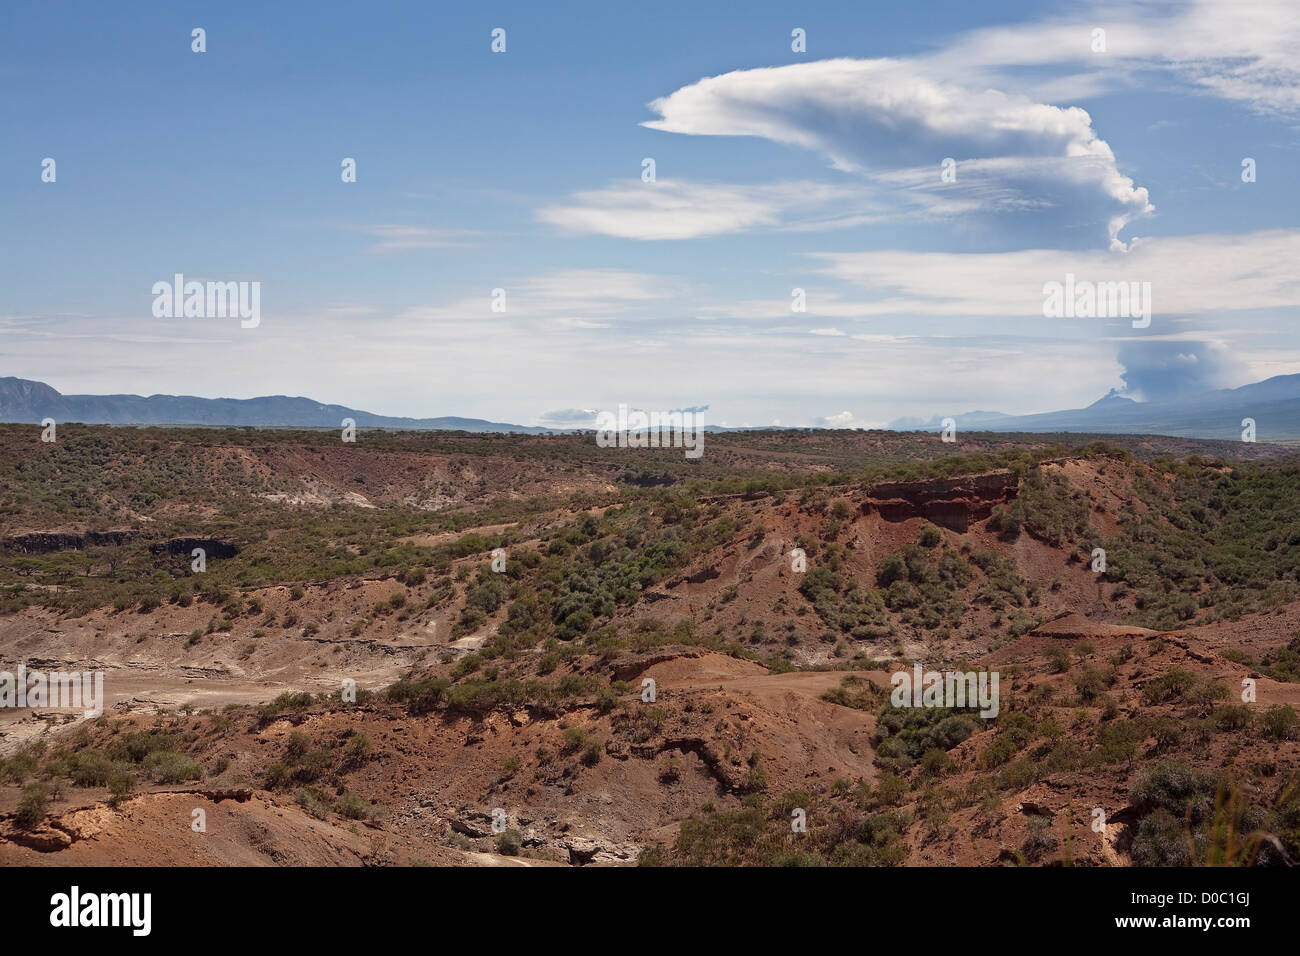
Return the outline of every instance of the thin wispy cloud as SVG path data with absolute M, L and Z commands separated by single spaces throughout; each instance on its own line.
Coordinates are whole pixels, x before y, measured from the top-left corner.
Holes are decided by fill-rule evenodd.
M 475 232 L 467 230 L 438 228 L 423 226 L 391 224 L 353 226 L 352 229 L 376 240 L 370 247 L 370 251 L 381 253 L 443 248 L 470 244 L 477 236 Z
M 1300 65 L 1294 53 L 1300 46 L 1300 7 L 1290 0 L 1191 0 L 1182 4 L 1157 0 L 1101 4 L 1088 12 L 1068 11 L 1051 19 L 972 30 L 919 60 L 930 71 L 1006 87 L 1012 85 L 1050 99 L 1076 98 L 1142 86 L 1137 71 L 1164 75 L 1161 82 L 1195 93 L 1238 102 L 1262 113 L 1300 114 Z M 1094 50 L 1094 32 L 1105 30 L 1105 51 Z
M 922 253 L 895 251 L 814 254 L 820 273 L 872 292 L 873 297 L 853 301 L 809 295 L 808 311 L 815 314 L 874 316 L 909 314 L 964 316 L 1009 315 L 1043 319 L 1044 283 L 1063 280 L 1068 273 L 1093 282 L 1151 282 L 1155 313 L 1164 315 L 1300 307 L 1300 284 L 1292 264 L 1300 257 L 1300 230 L 1271 230 L 1243 235 L 1203 235 L 1150 238 L 1136 244 L 1126 253 L 1040 249 L 995 253 Z

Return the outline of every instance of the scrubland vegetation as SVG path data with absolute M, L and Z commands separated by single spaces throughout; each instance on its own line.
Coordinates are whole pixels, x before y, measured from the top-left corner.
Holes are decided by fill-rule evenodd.
M 993 721 L 963 710 L 894 708 L 871 672 L 906 666 L 919 645 L 964 671 L 966 647 L 989 653 L 1013 644 L 1048 618 L 1060 581 L 1104 549 L 1107 568 L 1086 581 L 1111 621 L 1163 630 L 1233 619 L 1300 601 L 1300 471 L 1293 459 L 1234 461 L 1145 456 L 1112 444 L 1070 449 L 1046 439 L 953 455 L 933 441 L 905 436 L 884 450 L 812 434 L 720 436 L 701 466 L 667 454 L 637 465 L 580 439 L 366 434 L 366 448 L 340 450 L 321 434 L 68 428 L 56 447 L 18 452 L 18 431 L 0 427 L 0 512 L 6 534 L 126 531 L 121 542 L 39 550 L 0 548 L 0 614 L 107 619 L 111 631 L 138 633 L 180 608 L 199 616 L 176 635 L 187 650 L 232 633 L 252 652 L 283 634 L 356 638 L 423 624 L 435 612 L 468 647 L 434 655 L 395 683 L 360 691 L 356 704 L 296 690 L 258 706 L 196 716 L 160 714 L 152 728 L 110 717 L 0 758 L 0 781 L 19 789 L 14 825 L 35 828 L 67 788 L 97 789 L 115 806 L 148 789 L 232 782 L 264 789 L 316 818 L 378 823 L 387 813 L 362 779 L 383 756 L 364 731 L 315 731 L 308 719 L 354 707 L 387 720 L 483 723 L 502 715 L 559 726 L 563 743 L 495 761 L 493 786 L 564 787 L 633 758 L 654 761 L 654 783 L 668 792 L 704 772 L 720 795 L 683 813 L 678 839 L 644 853 L 643 864 L 901 865 L 949 838 L 959 816 L 990 832 L 1033 787 L 1085 788 L 1097 777 L 1122 782 L 1132 810 L 1130 860 L 1153 865 L 1276 863 L 1300 859 L 1300 807 L 1294 765 L 1270 755 L 1300 738 L 1300 720 L 1291 706 L 1237 704 L 1229 684 L 1169 658 L 1165 637 L 1134 638 L 1119 646 L 1066 641 L 1002 668 L 1006 698 Z M 619 678 L 629 660 L 707 651 L 763 666 L 770 675 L 830 668 L 847 672 L 829 691 L 819 684 L 812 703 L 871 715 L 875 782 L 847 778 L 793 792 L 772 784 L 777 772 L 707 700 L 635 706 L 636 681 Z M 877 483 L 988 474 L 1013 471 L 1019 488 L 971 535 L 921 519 L 883 547 L 862 544 L 860 503 Z M 1071 862 L 1070 820 L 1024 810 L 1029 826 L 1002 863 Z M 727 587 L 708 584 L 723 561 L 784 561 L 791 546 L 803 550 L 808 569 L 759 602 L 738 570 Z M 1223 659 L 1287 684 L 1300 681 L 1300 630 L 1275 647 L 1225 650 Z M 330 482 L 364 497 L 303 503 L 269 463 L 324 470 Z M 311 601 L 328 584 L 384 583 L 346 623 Z M 239 728 L 258 734 L 281 724 L 253 765 L 230 771 L 231 749 L 208 745 Z M 165 544 L 190 537 L 220 542 L 231 550 L 195 574 L 188 551 Z M 705 598 L 661 616 L 646 596 L 701 583 Z M 531 852 L 514 829 L 495 841 L 504 855 Z M 1066 457 L 1090 477 L 1072 481 L 1060 465 Z M 437 481 L 422 474 L 422 456 L 437 456 Z M 496 548 L 509 553 L 501 574 L 488 565 Z M 807 816 L 807 832 L 790 829 L 794 810 Z

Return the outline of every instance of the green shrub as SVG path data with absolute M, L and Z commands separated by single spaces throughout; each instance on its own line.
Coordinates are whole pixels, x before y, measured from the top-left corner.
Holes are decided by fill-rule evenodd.
M 1163 761 L 1140 772 L 1129 793 L 1130 804 L 1147 813 L 1161 808 L 1181 819 L 1187 819 L 1194 826 L 1211 816 L 1220 784 L 1215 774 L 1172 761 Z
M 300 731 L 293 731 L 290 735 L 285 748 L 286 761 L 292 765 L 301 759 L 312 747 L 311 737 Z
M 1091 704 L 1103 696 L 1114 680 L 1114 675 L 1089 666 L 1083 666 L 1072 678 L 1077 692 L 1081 701 Z
M 43 745 L 30 743 L 24 745 L 14 754 L 7 758 L 0 758 L 0 779 L 10 783 L 21 784 L 37 770 Z
M 100 787 L 107 786 L 116 769 L 114 762 L 107 755 L 91 750 L 84 750 L 71 757 L 67 765 L 67 774 L 75 785 L 81 787 Z
M 1280 741 L 1292 738 L 1295 734 L 1298 720 L 1295 710 L 1290 705 L 1275 705 L 1266 710 L 1259 718 L 1259 722 L 1262 733 L 1268 739 L 1274 741 Z
M 288 765 L 282 762 L 274 762 L 268 766 L 264 772 L 264 786 L 269 790 L 283 789 L 292 781 L 292 770 Z
M 1193 673 L 1180 667 L 1172 667 L 1163 674 L 1147 682 L 1142 691 L 1143 704 L 1150 705 L 1167 702 L 1181 702 L 1185 695 L 1197 685 L 1198 677 Z
M 361 820 L 369 819 L 374 815 L 374 811 L 368 802 L 358 795 L 347 790 L 343 795 L 336 800 L 335 805 L 339 813 L 348 819 Z
M 108 782 L 110 793 L 109 805 L 116 807 L 129 798 L 134 788 L 135 780 L 133 775 L 124 771 L 118 771 L 111 776 Z
M 297 782 L 310 784 L 330 772 L 334 763 L 334 756 L 330 750 L 323 748 L 319 748 L 309 751 L 296 761 L 290 762 L 292 768 L 292 779 Z
M 588 741 L 583 750 L 581 761 L 586 767 L 592 767 L 599 763 L 603 756 L 605 749 L 605 745 L 603 741 L 595 739 Z
M 1182 821 L 1167 809 L 1159 808 L 1146 816 L 1140 821 L 1131 849 L 1132 862 L 1138 866 L 1191 866 L 1194 862 L 1194 837 Z
M 498 853 L 507 856 L 517 856 L 522 846 L 522 835 L 516 829 L 508 829 L 497 836 L 496 843 Z
M 142 765 L 144 773 L 157 784 L 175 784 L 200 779 L 203 773 L 202 767 L 195 761 L 186 755 L 167 751 L 158 751 L 146 757 Z
M 1121 762 L 1129 763 L 1137 753 L 1145 734 L 1143 727 L 1135 721 L 1118 719 L 1099 725 L 1096 732 L 1097 745 L 1092 754 L 1094 761 L 1101 764 L 1109 764 Z
M 1059 841 L 1051 832 L 1046 823 L 1031 823 L 1029 832 L 1021 845 L 1020 852 L 1025 861 L 1029 863 L 1037 863 L 1044 857 L 1053 853 L 1058 849 Z
M 400 681 L 390 686 L 386 692 L 387 698 L 392 702 L 405 704 L 410 714 L 417 715 L 430 712 L 445 703 L 451 685 L 449 680 L 441 678 L 434 678 L 414 682 Z
M 295 795 L 295 801 L 309 815 L 318 819 L 323 819 L 328 811 L 329 805 L 327 800 L 320 791 L 310 788 L 300 788 Z
M 34 829 L 43 821 L 46 814 L 50 796 L 49 788 L 45 784 L 39 783 L 32 783 L 23 788 L 22 795 L 15 816 L 15 823 L 19 828 L 29 830 Z

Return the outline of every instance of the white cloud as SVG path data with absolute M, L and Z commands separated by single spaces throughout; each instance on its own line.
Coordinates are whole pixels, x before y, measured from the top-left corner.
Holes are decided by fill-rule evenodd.
M 412 330 L 426 329 L 440 337 L 499 335 L 503 329 L 516 329 L 539 322 L 555 330 L 580 330 L 605 329 L 614 321 L 630 321 L 650 314 L 650 310 L 680 295 L 682 282 L 674 277 L 616 269 L 563 269 L 515 280 L 503 279 L 505 312 L 493 312 L 491 290 L 485 288 L 480 296 L 464 296 L 444 303 L 416 306 L 404 310 L 399 317 Z
M 733 232 L 777 222 L 781 206 L 771 199 L 740 186 L 709 186 L 664 181 L 651 184 L 613 185 L 603 189 L 578 192 L 565 203 L 546 206 L 536 212 L 540 220 L 572 232 L 591 233 L 634 239 L 687 239 Z
M 973 160 L 962 164 L 962 179 L 957 183 L 941 183 L 934 167 L 902 169 L 841 184 L 799 181 L 752 185 L 704 183 L 662 179 L 653 184 L 615 183 L 600 189 L 581 191 L 536 211 L 537 219 L 569 232 L 645 240 L 692 239 L 761 229 L 814 232 L 896 221 L 943 221 L 973 214 L 1024 211 L 1052 206 L 1051 198 L 1032 199 L 1007 186 L 1005 180 L 1012 171 L 1005 160 Z M 1050 187 L 1074 181 L 1085 164 L 1062 160 L 1057 167 L 1043 159 L 1039 172 L 1052 180 Z
M 587 268 L 558 270 L 524 280 L 519 287 L 522 300 L 542 309 L 551 310 L 590 306 L 606 308 L 615 303 L 651 302 L 666 299 L 672 295 L 677 282 L 670 277 L 625 270 Z
M 1050 99 L 1074 99 L 1134 85 L 1136 70 L 1161 71 L 1201 93 L 1244 103 L 1261 112 L 1300 113 L 1300 68 L 1294 52 L 1300 48 L 1300 7 L 1292 0 L 1195 0 L 1178 4 L 1132 0 L 1091 7 L 1086 13 L 1047 21 L 971 31 L 919 62 L 932 73 L 1029 91 Z M 1092 52 L 1092 30 L 1106 30 L 1106 52 Z M 1049 73 L 1027 68 L 1052 67 Z
M 803 181 L 758 185 L 718 184 L 661 179 L 653 183 L 615 183 L 600 189 L 581 191 L 563 201 L 537 209 L 537 219 L 568 231 L 644 240 L 690 239 L 763 228 L 779 227 L 803 230 L 843 228 L 885 218 L 890 208 L 859 187 Z
M 1146 191 L 1120 172 L 1111 148 L 1093 132 L 1090 114 L 1076 107 L 1061 108 L 995 89 L 972 89 L 927 75 L 911 61 L 886 59 L 834 59 L 770 68 L 742 70 L 700 80 L 649 104 L 661 118 L 642 124 L 650 128 L 688 135 L 754 136 L 823 153 L 838 170 L 878 178 L 880 187 L 929 190 L 932 202 L 940 202 L 946 185 L 957 201 L 978 209 L 1051 208 L 1055 217 L 1070 216 L 1072 226 L 1096 225 L 1113 245 L 1128 222 L 1153 210 Z M 940 173 L 942 160 L 949 158 L 957 162 L 956 182 L 943 182 Z
M 1052 105 L 1137 86 L 1144 71 L 1163 73 L 1171 85 L 1247 103 L 1258 110 L 1300 114 L 1300 71 L 1293 54 L 1300 45 L 1300 7 L 1292 0 L 1202 0 L 1182 5 L 1132 0 L 1046 21 L 970 31 L 929 54 L 891 59 L 837 59 L 737 71 L 701 79 L 649 104 L 660 115 L 643 126 L 686 135 L 753 136 L 822 153 L 836 169 L 858 176 L 850 188 L 810 184 L 741 185 L 674 183 L 619 185 L 584 192 L 538 210 L 537 218 L 570 231 L 642 239 L 684 239 L 766 228 L 813 230 L 853 226 L 895 219 L 926 220 L 999 216 L 1003 232 L 1039 244 L 1050 234 L 1058 245 L 1087 248 L 1103 238 L 1112 249 L 1124 249 L 1120 235 L 1131 222 L 1154 211 L 1147 192 L 1121 171 L 1110 145 L 1098 136 L 1085 109 Z M 956 182 L 941 182 L 938 164 L 947 157 L 957 161 Z M 1093 30 L 1106 30 L 1106 51 L 1093 51 Z
M 824 428 L 868 428 L 872 425 L 859 419 L 851 412 L 846 410 L 835 414 L 814 419 L 814 426 Z
M 546 411 L 540 414 L 537 418 L 538 424 L 559 428 L 590 428 L 594 426 L 599 410 L 584 408 L 563 408 Z
M 810 289 L 806 303 L 810 314 L 866 317 L 899 314 L 1042 317 L 1044 283 L 1063 280 L 1068 272 L 1082 280 L 1150 282 L 1155 316 L 1198 315 L 1221 311 L 1300 307 L 1300 284 L 1293 265 L 1300 257 L 1300 230 L 1272 230 L 1241 235 L 1210 234 L 1146 239 L 1133 244 L 1128 253 L 1039 249 L 997 253 L 921 253 L 902 251 L 814 254 L 823 274 L 868 290 L 873 297 L 851 302 Z

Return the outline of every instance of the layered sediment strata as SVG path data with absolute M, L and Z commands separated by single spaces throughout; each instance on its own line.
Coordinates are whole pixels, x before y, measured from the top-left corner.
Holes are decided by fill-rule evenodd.
M 977 475 L 915 481 L 887 482 L 871 486 L 861 506 L 863 514 L 877 513 L 887 521 L 901 521 L 919 516 L 952 531 L 965 532 L 971 523 L 988 517 L 995 506 L 1014 499 L 1019 490 L 1019 478 L 1015 472 L 1007 470 Z

